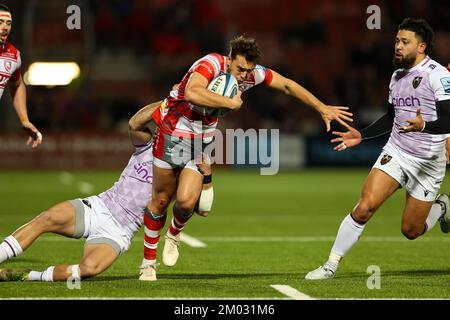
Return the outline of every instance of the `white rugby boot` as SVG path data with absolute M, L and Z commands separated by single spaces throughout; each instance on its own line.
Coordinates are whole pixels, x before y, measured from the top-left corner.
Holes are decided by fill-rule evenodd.
M 163 264 L 169 267 L 171 267 L 175 265 L 178 259 L 179 255 L 180 233 L 174 237 L 168 230 L 165 237 L 165 242 L 163 250 L 162 258 Z
M 439 203 L 442 207 L 442 213 L 439 219 L 441 231 L 445 233 L 449 233 L 450 231 L 450 200 L 448 195 L 446 194 L 440 194 L 434 202 Z
M 149 264 L 140 268 L 140 275 L 139 280 L 144 281 L 155 281 L 157 280 L 156 273 L 156 264 Z
M 321 280 L 330 279 L 334 277 L 335 273 L 327 264 L 322 265 L 324 266 L 319 266 L 318 268 L 314 270 L 309 272 L 305 277 L 306 280 Z

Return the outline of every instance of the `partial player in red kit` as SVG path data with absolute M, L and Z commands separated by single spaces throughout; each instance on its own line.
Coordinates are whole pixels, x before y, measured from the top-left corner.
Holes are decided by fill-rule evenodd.
M 29 137 L 27 143 L 27 145 L 31 144 L 32 148 L 35 148 L 42 143 L 42 135 L 34 125 L 29 121 L 27 112 L 26 101 L 26 88 L 21 76 L 21 61 L 20 52 L 7 40 L 11 31 L 12 23 L 12 16 L 8 7 L 0 4 L 0 99 L 3 94 L 5 87 L 8 86 L 12 99 L 13 104 L 23 128 Z

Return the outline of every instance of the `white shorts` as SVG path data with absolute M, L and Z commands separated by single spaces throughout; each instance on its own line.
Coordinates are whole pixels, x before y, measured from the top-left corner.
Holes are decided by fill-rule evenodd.
M 112 215 L 101 199 L 97 196 L 92 196 L 87 198 L 71 200 L 69 201 L 75 208 L 76 217 L 74 238 L 86 238 L 86 242 L 85 245 L 94 244 L 107 244 L 113 247 L 117 254 L 120 255 L 129 249 L 133 236 L 133 232 L 123 227 Z
M 446 166 L 446 160 L 444 154 L 437 159 L 429 160 L 419 158 L 408 154 L 402 151 L 388 143 L 384 147 L 382 152 L 373 167 L 383 171 L 396 180 L 403 187 L 405 187 L 407 192 L 416 199 L 423 201 L 434 201 L 438 193 L 445 176 Z

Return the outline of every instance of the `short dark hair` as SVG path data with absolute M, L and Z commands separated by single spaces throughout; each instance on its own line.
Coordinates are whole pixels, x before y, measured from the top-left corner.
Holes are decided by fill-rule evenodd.
M 415 32 L 416 36 L 420 37 L 422 41 L 426 43 L 426 47 L 425 52 L 427 54 L 432 50 L 434 37 L 434 32 L 432 28 L 426 20 L 418 18 L 405 18 L 402 22 L 398 27 L 398 30 L 406 30 L 410 31 Z
M 262 56 L 262 53 L 259 48 L 257 43 L 256 43 L 255 39 L 251 38 L 247 38 L 241 35 L 233 39 L 230 43 L 230 55 L 233 60 L 238 54 L 244 56 L 247 61 L 253 63 L 258 64 Z
M 6 5 L 0 4 L 0 11 L 4 11 L 11 12 L 10 10 Z

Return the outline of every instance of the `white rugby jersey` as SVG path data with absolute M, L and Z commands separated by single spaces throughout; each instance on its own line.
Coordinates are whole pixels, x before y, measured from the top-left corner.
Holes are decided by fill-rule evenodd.
M 5 88 L 9 80 L 14 81 L 19 80 L 21 73 L 21 62 L 20 53 L 11 43 L 7 42 L 2 46 L 0 48 L 0 99 L 3 94 Z
M 215 77 L 222 73 L 226 73 L 227 63 L 228 57 L 215 53 L 211 53 L 198 60 L 193 64 L 185 75 L 176 89 L 171 91 L 163 106 L 159 111 L 154 113 L 154 119 L 164 133 L 180 137 L 191 138 L 210 138 L 213 134 L 218 122 L 217 117 L 210 116 L 196 111 L 195 106 L 187 102 L 184 96 L 186 85 L 190 77 L 194 72 L 198 72 L 204 76 L 210 81 Z M 239 85 L 240 91 L 246 91 L 259 84 L 269 85 L 273 77 L 271 70 L 257 64 L 255 68 L 249 76 L 248 79 Z
M 427 122 L 437 120 L 436 102 L 450 99 L 450 72 L 444 67 L 427 56 L 423 61 L 412 68 L 408 70 L 401 69 L 397 70 L 393 73 L 389 87 L 390 90 L 388 102 L 394 105 L 395 113 L 395 118 L 389 142 L 403 151 L 414 156 L 425 159 L 434 159 L 445 151 L 445 135 L 433 134 L 418 132 L 400 133 L 398 128 L 409 124 L 405 121 L 416 117 L 416 111 L 420 108 L 423 119 Z

